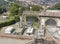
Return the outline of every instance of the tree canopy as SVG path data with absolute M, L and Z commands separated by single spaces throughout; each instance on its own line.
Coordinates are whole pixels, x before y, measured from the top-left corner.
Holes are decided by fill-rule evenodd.
M 22 7 L 17 3 L 12 3 L 10 7 L 10 13 L 13 15 L 17 15 L 23 11 L 25 9 Z
M 3 6 L 0 6 L 0 14 L 2 14 L 2 13 L 7 11 L 5 7 L 6 6 L 1 5 Z
M 12 3 L 10 7 L 10 13 L 14 15 L 18 14 L 19 6 L 18 4 L 14 3 Z
M 41 6 L 34 5 L 33 7 L 32 5 L 32 11 L 39 11 L 43 9 Z
M 58 3 L 56 4 L 50 8 L 47 9 L 56 10 L 60 10 L 60 3 Z

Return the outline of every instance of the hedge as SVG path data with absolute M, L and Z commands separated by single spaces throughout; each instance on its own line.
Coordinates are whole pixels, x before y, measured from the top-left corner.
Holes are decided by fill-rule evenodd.
M 15 16 L 11 16 L 9 19 L 3 22 L 0 22 L 0 28 L 3 27 L 11 25 L 19 21 L 19 17 Z M 17 21 L 16 22 L 16 20 L 17 20 Z
M 38 21 L 38 18 L 35 16 L 32 15 L 30 16 L 25 17 L 28 19 L 31 18 L 36 20 L 34 21 Z

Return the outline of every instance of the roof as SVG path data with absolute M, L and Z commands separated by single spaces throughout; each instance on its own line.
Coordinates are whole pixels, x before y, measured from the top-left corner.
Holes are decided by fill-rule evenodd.
M 44 35 L 44 30 L 42 29 L 40 30 L 38 30 L 38 35 Z
M 15 32 L 22 32 L 23 28 L 17 28 L 19 29 L 15 30 Z
M 4 31 L 8 31 L 8 32 L 13 29 L 13 27 L 9 27 Z
M 23 11 L 23 15 L 32 15 L 43 16 L 49 16 L 56 17 L 60 17 L 60 10 L 48 10 L 44 11 L 40 12 L 42 11 Z
M 39 15 L 40 13 L 40 11 L 23 11 L 23 15 Z
M 27 30 L 27 33 L 32 33 L 33 32 L 33 28 L 29 27 Z
M 47 10 L 46 13 L 45 11 L 43 15 L 41 13 L 40 16 L 50 16 L 56 17 L 60 17 L 60 10 Z

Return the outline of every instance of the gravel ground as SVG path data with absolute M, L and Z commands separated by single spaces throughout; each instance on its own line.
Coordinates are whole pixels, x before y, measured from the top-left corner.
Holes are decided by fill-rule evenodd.
M 26 44 L 30 41 L 28 40 L 24 40 L 16 39 L 4 38 L 0 38 L 0 44 Z

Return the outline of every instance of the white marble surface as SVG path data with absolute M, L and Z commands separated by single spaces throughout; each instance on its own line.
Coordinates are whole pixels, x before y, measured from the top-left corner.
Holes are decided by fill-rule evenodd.
M 4 38 L 0 38 L 0 44 L 25 44 L 29 42 L 29 40 L 24 40 L 16 39 Z
M 52 27 L 48 27 L 50 28 L 47 28 L 51 35 L 56 39 L 56 38 L 59 39 L 60 39 L 60 34 L 58 33 L 60 30 L 60 28 Z

